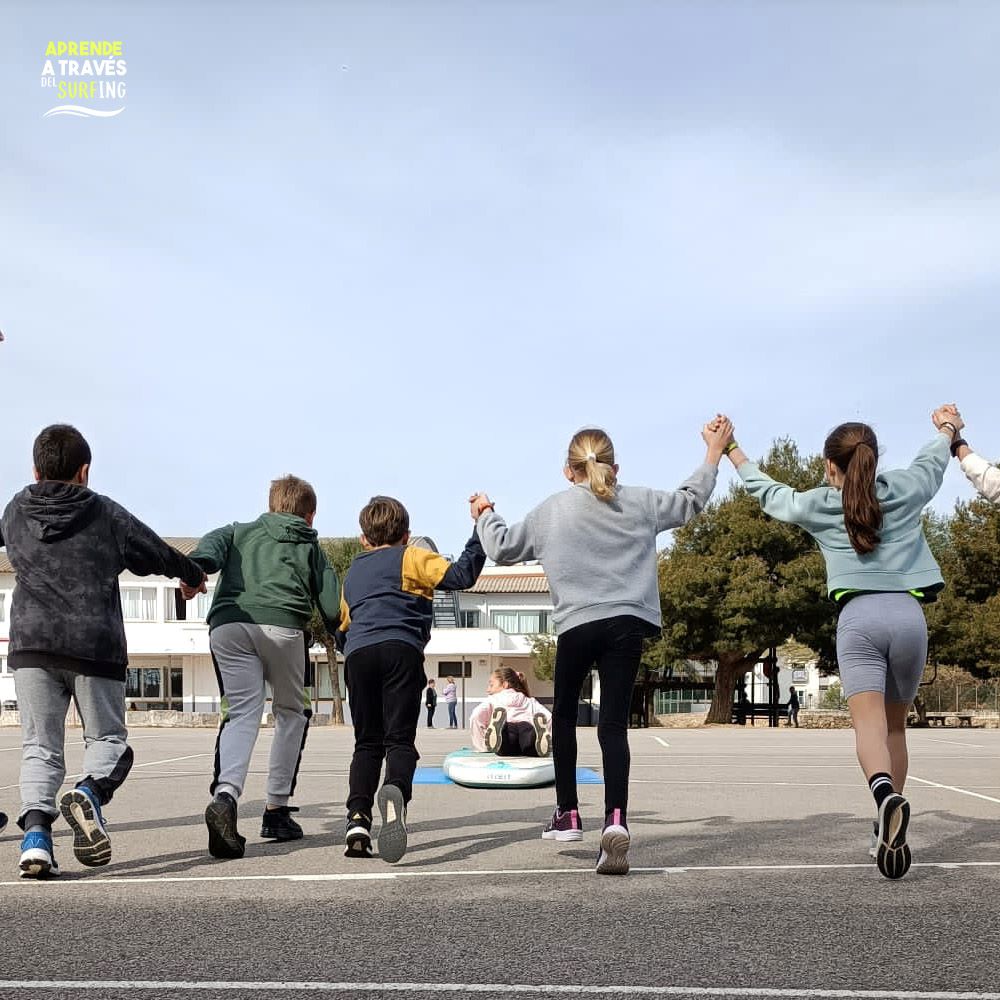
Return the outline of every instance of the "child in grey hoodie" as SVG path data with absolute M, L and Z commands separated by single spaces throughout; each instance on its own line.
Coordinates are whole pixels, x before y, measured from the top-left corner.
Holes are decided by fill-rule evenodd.
M 660 633 L 661 619 L 657 574 L 657 535 L 685 523 L 702 510 L 714 489 L 720 460 L 733 428 L 712 424 L 701 430 L 708 449 L 705 460 L 676 492 L 618 485 L 614 446 L 605 431 L 588 427 L 576 433 L 569 444 L 564 473 L 571 486 L 542 502 L 519 523 L 508 526 L 484 493 L 470 498 L 484 550 L 498 564 L 507 565 L 526 560 L 540 560 L 545 570 L 551 591 L 557 635 L 552 735 L 558 806 L 542 834 L 543 840 L 576 841 L 583 839 L 576 785 L 576 725 L 579 694 L 585 679 L 596 666 L 601 681 L 601 708 L 597 732 L 602 750 L 605 787 L 605 819 L 596 871 L 603 874 L 627 874 L 630 837 L 626 817 L 629 767 L 627 728 L 632 689 L 640 663 L 643 640 Z

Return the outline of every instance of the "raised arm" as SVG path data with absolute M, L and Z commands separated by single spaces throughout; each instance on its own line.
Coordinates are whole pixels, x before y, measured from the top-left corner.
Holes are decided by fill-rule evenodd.
M 311 560 L 311 579 L 312 599 L 323 621 L 329 635 L 334 635 L 340 623 L 341 605 L 341 589 L 338 576 L 320 547 L 317 543 L 313 550 Z
M 522 522 L 510 525 L 489 505 L 488 509 L 484 509 L 477 515 L 476 530 L 487 555 L 499 565 L 509 565 L 538 558 L 537 551 L 538 541 L 536 529 L 537 521 L 536 511 L 530 512 Z
M 124 516 L 124 538 L 122 548 L 123 567 L 139 576 L 156 575 L 179 579 L 190 587 L 199 587 L 205 579 L 205 574 L 199 565 L 169 545 L 147 526 L 122 508 L 118 508 Z
M 951 454 L 959 460 L 961 468 L 975 489 L 985 498 L 994 502 L 1000 501 L 1000 470 L 972 450 L 968 443 L 961 434 L 964 424 L 956 404 L 948 404 L 935 410 L 932 419 L 938 430 L 953 430 L 953 436 L 950 448 Z
M 202 537 L 191 555 L 191 559 L 196 562 L 209 574 L 218 572 L 226 562 L 234 540 L 235 525 L 230 524 L 214 530 Z

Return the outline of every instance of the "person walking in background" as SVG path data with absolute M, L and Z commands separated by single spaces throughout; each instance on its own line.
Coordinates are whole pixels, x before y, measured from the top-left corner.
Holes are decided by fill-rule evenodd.
M 789 725 L 794 725 L 795 729 L 799 727 L 798 718 L 800 707 L 800 702 L 796 690 L 793 686 L 790 690 L 787 709 Z
M 427 683 L 425 699 L 425 703 L 427 711 L 427 727 L 433 728 L 433 721 L 438 697 L 435 685 L 435 680 L 431 677 Z
M 577 432 L 569 442 L 563 472 L 570 485 L 542 502 L 520 522 L 509 526 L 482 492 L 469 499 L 486 554 L 501 566 L 534 559 L 541 561 L 551 588 L 557 637 L 552 734 L 557 803 L 551 819 L 541 834 L 544 840 L 575 841 L 583 839 L 576 781 L 578 701 L 582 685 L 596 665 L 601 682 L 601 708 L 598 727 L 605 783 L 605 813 L 596 870 L 600 874 L 627 874 L 630 839 L 627 810 L 630 757 L 627 730 L 632 691 L 640 664 L 644 639 L 661 634 L 661 615 L 658 582 L 657 535 L 684 524 L 704 508 L 714 488 L 724 446 L 731 436 L 731 424 L 701 430 L 708 449 L 705 460 L 676 492 L 620 485 L 613 442 L 603 430 L 588 427 Z
M 764 474 L 732 439 L 725 449 L 749 493 L 759 501 L 766 515 L 803 528 L 817 540 L 827 568 L 827 592 L 838 608 L 837 659 L 855 733 L 857 755 L 878 809 L 872 849 L 881 874 L 893 880 L 903 877 L 911 865 L 911 852 L 906 840 L 910 808 L 902 793 L 907 773 L 906 715 L 921 681 L 927 657 L 927 627 L 921 603 L 935 600 L 945 583 L 923 533 L 923 510 L 939 489 L 949 460 L 949 447 L 962 426 L 961 417 L 940 407 L 932 417 L 940 432 L 922 448 L 907 469 L 878 473 L 878 441 L 872 428 L 858 421 L 841 424 L 828 435 L 823 448 L 828 485 L 800 492 Z
M 457 711 L 457 686 L 453 677 L 448 676 L 442 691 L 442 695 L 447 706 L 449 721 L 449 728 L 458 728 Z

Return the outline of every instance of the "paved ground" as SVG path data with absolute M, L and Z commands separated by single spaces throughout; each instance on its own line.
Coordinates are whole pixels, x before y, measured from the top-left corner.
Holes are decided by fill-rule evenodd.
M 586 841 L 566 846 L 541 841 L 538 833 L 552 806 L 551 790 L 478 791 L 439 785 L 418 785 L 411 815 L 411 850 L 398 866 L 342 858 L 341 843 L 349 733 L 319 728 L 310 733 L 298 795 L 307 840 L 278 847 L 256 837 L 270 733 L 262 732 L 241 817 L 249 854 L 240 862 L 216 862 L 208 856 L 202 818 L 215 735 L 207 731 L 135 730 L 136 769 L 108 811 L 115 853 L 109 869 L 85 870 L 74 861 L 65 824 L 57 825 L 56 848 L 65 876 L 52 884 L 18 881 L 16 829 L 0 836 L 0 997 L 305 996 L 319 993 L 361 997 L 556 996 L 562 993 L 669 996 L 849 996 L 1000 997 L 1000 731 L 923 731 L 912 735 L 913 870 L 901 883 L 885 882 L 866 858 L 871 802 L 857 770 L 849 731 L 633 731 L 632 874 L 623 880 L 593 875 L 603 786 L 580 786 Z M 0 731 L 0 808 L 17 812 L 18 731 Z M 420 731 L 421 765 L 436 765 L 462 739 L 445 731 Z M 580 763 L 600 766 L 595 732 L 584 730 Z M 80 766 L 79 732 L 70 731 L 70 768 Z

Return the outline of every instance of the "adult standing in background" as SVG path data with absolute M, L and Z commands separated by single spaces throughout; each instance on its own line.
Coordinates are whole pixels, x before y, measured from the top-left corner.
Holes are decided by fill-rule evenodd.
M 435 686 L 435 682 L 432 677 L 428 682 L 426 691 L 425 702 L 427 710 L 427 726 L 433 729 L 433 719 L 438 697 Z
M 449 728 L 458 728 L 457 713 L 457 687 L 453 677 L 448 676 L 442 691 L 442 695 L 447 706 L 449 719 Z

